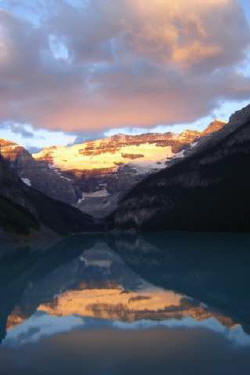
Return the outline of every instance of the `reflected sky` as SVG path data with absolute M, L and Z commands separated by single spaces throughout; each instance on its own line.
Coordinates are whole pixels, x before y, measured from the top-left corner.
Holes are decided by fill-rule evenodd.
M 67 374 L 71 373 L 78 374 L 109 374 L 113 375 L 122 374 L 163 374 L 167 373 L 176 374 L 217 374 L 224 375 L 247 374 L 249 367 L 249 347 L 243 347 L 237 348 L 222 335 L 210 330 L 202 328 L 191 329 L 181 328 L 175 330 L 167 328 L 144 330 L 112 330 L 108 328 L 99 327 L 99 329 L 85 330 L 74 330 L 69 333 L 56 335 L 42 340 L 37 344 L 31 343 L 21 346 L 18 350 L 4 347 L 0 353 L 1 368 L 4 374 Z
M 169 234 L 165 235 L 129 236 L 81 236 L 69 238 L 46 250 L 34 251 L 27 249 L 3 253 L 0 260 L 0 331 L 1 337 L 0 356 L 1 368 L 4 374 L 69 374 L 74 366 L 74 374 L 159 374 L 169 372 L 173 374 L 248 374 L 250 369 L 249 291 L 245 287 L 250 282 L 250 237 L 246 235 Z

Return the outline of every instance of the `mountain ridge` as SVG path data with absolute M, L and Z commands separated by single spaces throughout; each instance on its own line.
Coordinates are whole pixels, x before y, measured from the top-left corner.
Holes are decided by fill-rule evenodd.
M 202 133 L 195 130 L 186 130 L 180 133 L 150 133 L 138 135 L 128 135 L 120 134 L 105 138 L 86 142 L 71 146 L 60 147 L 52 146 L 32 155 L 22 147 L 12 142 L 0 139 L 0 147 L 1 153 L 10 164 L 13 169 L 25 184 L 38 190 L 52 198 L 79 208 L 83 212 L 102 219 L 117 207 L 118 202 L 126 193 L 147 176 L 164 168 L 166 164 L 183 157 L 189 148 L 193 148 L 203 137 L 207 138 L 213 132 L 226 125 L 222 122 L 216 121 L 209 125 Z
M 186 157 L 173 163 L 167 168 L 147 178 L 124 197 L 119 207 L 110 218 L 111 227 L 118 229 L 153 230 L 224 231 L 249 231 L 250 227 L 247 216 L 250 211 L 250 202 L 247 191 L 250 186 L 250 180 L 245 172 L 247 168 L 247 164 L 250 160 L 250 105 L 244 109 L 232 116 L 228 124 L 212 136 L 202 140 L 198 145 L 187 153 Z
M 68 166 L 66 163 L 65 151 L 72 150 L 72 156 L 77 157 L 73 154 L 75 149 L 83 157 L 81 161 L 83 164 L 79 165 L 79 170 L 101 170 L 107 168 L 112 168 L 117 169 L 118 165 L 115 163 L 126 164 L 129 162 L 120 158 L 118 161 L 111 158 L 106 162 L 105 167 L 99 166 L 97 162 L 87 167 L 84 163 L 84 156 L 86 156 L 86 164 L 88 160 L 87 156 L 97 156 L 101 154 L 109 153 L 115 155 L 116 152 L 127 146 L 135 146 L 138 148 L 137 153 L 139 152 L 139 146 L 143 144 L 154 145 L 160 148 L 171 147 L 173 154 L 177 153 L 194 141 L 199 138 L 210 134 L 223 128 L 226 123 L 215 119 L 204 131 L 190 130 L 185 130 L 179 133 L 168 132 L 164 133 L 148 133 L 137 135 L 133 135 L 119 134 L 108 137 L 81 143 L 69 146 L 52 146 L 44 149 L 32 156 L 37 160 L 44 161 L 52 164 L 62 170 L 73 170 L 78 169 L 70 165 L 70 159 Z M 152 161 L 150 152 L 151 150 L 144 149 L 144 157 L 150 161 Z M 60 160 L 60 152 L 64 152 L 64 160 Z M 163 157 L 167 160 L 168 155 L 164 152 Z

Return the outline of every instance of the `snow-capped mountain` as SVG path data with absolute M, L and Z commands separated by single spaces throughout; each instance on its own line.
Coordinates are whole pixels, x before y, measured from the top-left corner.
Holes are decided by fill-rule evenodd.
M 127 135 L 118 135 L 71 146 L 54 147 L 45 148 L 40 152 L 32 155 L 37 161 L 45 161 L 50 165 L 62 171 L 71 173 L 80 176 L 91 172 L 94 174 L 115 172 L 123 165 L 131 165 L 137 167 L 141 173 L 146 172 L 150 169 L 160 169 L 160 161 L 164 164 L 169 159 L 186 148 L 201 137 L 212 133 L 223 127 L 226 123 L 215 121 L 203 132 L 188 130 L 178 134 L 169 132 L 164 134 L 156 133 L 143 134 L 135 136 Z
M 93 141 L 90 141 L 70 146 L 55 146 L 44 149 L 40 153 L 33 154 L 33 158 L 44 166 L 45 165 L 52 171 L 60 175 L 61 179 L 68 181 L 73 189 L 76 198 L 73 203 L 84 212 L 90 213 L 97 217 L 102 217 L 110 213 L 116 208 L 118 200 L 139 182 L 152 173 L 154 173 L 165 167 L 170 160 L 184 157 L 188 149 L 195 146 L 200 139 L 224 127 L 225 123 L 217 121 L 215 121 L 203 132 L 188 130 L 178 134 L 169 132 L 164 134 L 154 133 L 144 134 L 135 136 L 125 135 L 118 135 Z M 63 200 L 60 195 L 56 195 Z M 49 188 L 47 193 L 50 194 Z

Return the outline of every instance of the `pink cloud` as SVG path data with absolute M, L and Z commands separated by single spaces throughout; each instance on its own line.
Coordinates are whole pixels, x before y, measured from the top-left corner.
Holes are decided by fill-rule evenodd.
M 146 2 L 142 0 L 92 0 L 85 8 L 77 9 L 63 2 L 54 0 L 52 13 L 37 27 L 7 11 L 0 11 L 0 121 L 12 120 L 32 123 L 36 126 L 67 131 L 101 130 L 125 126 L 150 126 L 161 123 L 189 122 L 208 114 L 220 99 L 245 99 L 250 97 L 250 79 L 236 72 L 235 66 L 244 59 L 244 54 L 249 44 L 249 29 L 242 11 L 235 0 L 175 0 L 154 0 Z M 60 59 L 60 54 L 53 53 L 50 46 L 51 34 L 65 52 Z

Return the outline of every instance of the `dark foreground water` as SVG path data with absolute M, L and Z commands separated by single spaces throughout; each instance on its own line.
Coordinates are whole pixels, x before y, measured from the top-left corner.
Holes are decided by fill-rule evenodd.
M 45 250 L 20 249 L 16 251 L 1 245 L 0 260 L 0 375 L 28 374 L 113 375 L 156 375 L 160 374 L 183 375 L 242 375 L 250 373 L 250 235 L 182 234 L 181 233 L 138 236 L 81 236 L 69 238 Z

